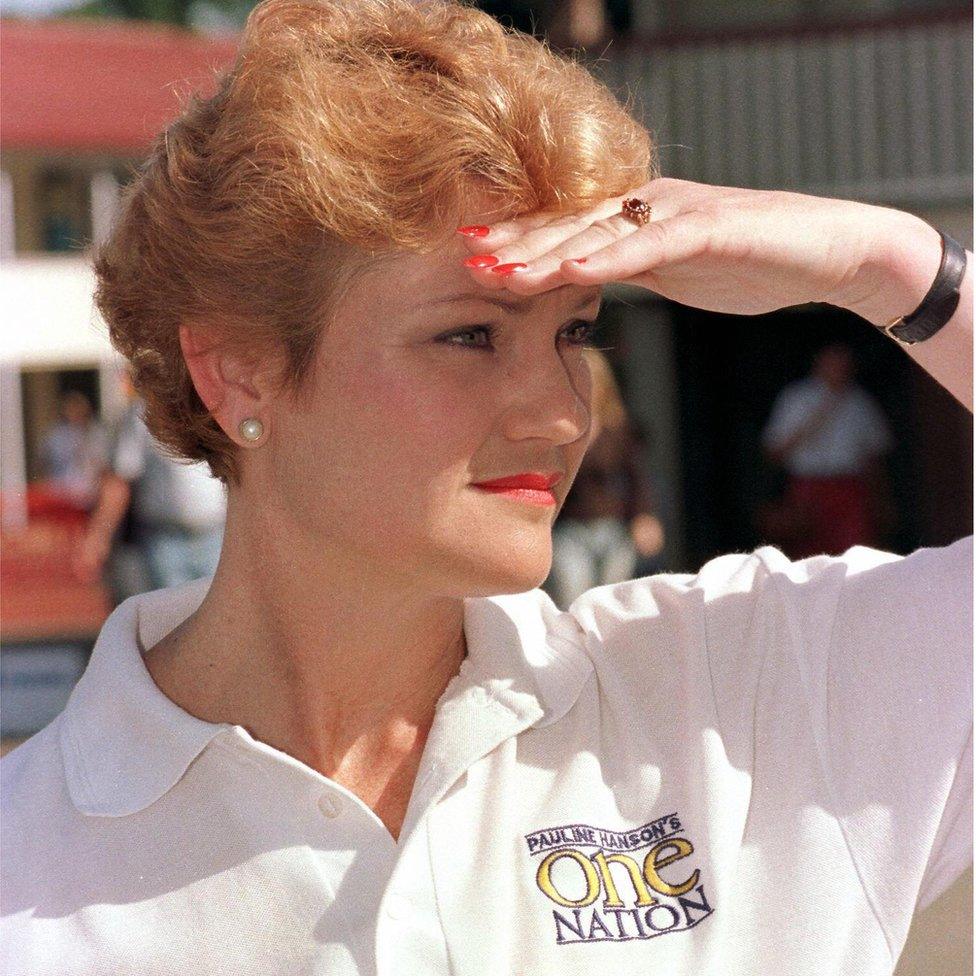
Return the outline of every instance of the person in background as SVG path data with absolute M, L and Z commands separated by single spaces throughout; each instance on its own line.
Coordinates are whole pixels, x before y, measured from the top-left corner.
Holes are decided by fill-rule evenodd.
M 134 592 L 173 586 L 214 574 L 220 556 L 226 513 L 226 490 L 220 481 L 212 477 L 205 462 L 190 464 L 178 462 L 165 453 L 144 424 L 144 404 L 133 392 L 130 378 L 125 378 L 131 401 L 119 423 L 107 470 L 103 476 L 97 505 L 74 557 L 76 576 L 90 581 L 107 570 L 108 584 L 117 602 Z
M 816 356 L 810 376 L 787 386 L 778 396 L 761 439 L 768 457 L 787 470 L 788 482 L 780 520 L 788 530 L 780 543 L 794 559 L 823 553 L 839 554 L 856 544 L 875 546 L 879 544 L 879 500 L 887 496 L 886 481 L 880 459 L 893 445 L 888 423 L 875 400 L 855 383 L 855 359 L 846 345 L 835 343 L 822 348 Z
M 555 50 L 576 50 L 604 43 L 613 37 L 625 35 L 632 26 L 631 0 L 476 0 L 477 7 L 505 25 L 527 34 L 543 39 Z
M 100 475 L 108 457 L 108 433 L 97 419 L 91 402 L 85 394 L 79 391 L 69 391 L 62 396 L 60 404 L 60 418 L 46 435 L 41 450 L 47 490 L 81 511 L 90 512 L 98 500 Z
M 642 440 L 627 414 L 609 362 L 597 349 L 585 350 L 593 379 L 593 416 L 589 444 L 576 479 L 553 529 L 553 564 L 545 588 L 559 607 L 566 608 L 577 596 L 594 586 L 624 581 L 632 578 L 640 558 L 651 558 L 662 550 L 664 538 L 661 524 L 656 515 L 651 487 L 642 466 Z

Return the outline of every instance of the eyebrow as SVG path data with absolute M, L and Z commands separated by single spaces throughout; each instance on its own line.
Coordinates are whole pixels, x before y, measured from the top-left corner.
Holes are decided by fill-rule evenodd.
M 429 306 L 469 301 L 478 301 L 494 305 L 514 314 L 529 311 L 532 306 L 531 301 L 514 301 L 498 296 L 481 293 L 461 293 L 438 298 L 426 304 Z M 598 301 L 602 301 L 602 291 L 592 295 L 586 296 L 569 311 L 574 313 Z M 573 287 L 570 285 L 563 285 L 553 291 L 563 288 Z

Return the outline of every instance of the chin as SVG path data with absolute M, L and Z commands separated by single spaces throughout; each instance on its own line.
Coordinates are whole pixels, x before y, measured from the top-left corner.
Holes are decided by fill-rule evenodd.
M 551 566 L 551 558 L 548 552 L 545 559 L 540 558 L 529 560 L 511 560 L 503 564 L 494 564 L 491 568 L 494 572 L 483 575 L 484 596 L 526 592 L 540 587 L 549 574 Z
M 435 574 L 444 592 L 454 597 L 478 597 L 525 592 L 539 587 L 549 574 L 552 563 L 552 545 L 551 526 L 504 520 L 463 517 L 454 517 L 442 523 L 422 541 L 418 538 L 416 558 L 411 562 L 422 575 Z
M 549 574 L 551 565 L 551 547 L 547 546 L 532 553 L 510 552 L 507 556 L 496 548 L 481 557 L 469 550 L 463 559 L 456 563 L 450 576 L 452 588 L 462 590 L 456 595 L 464 597 L 484 597 L 525 592 L 538 588 Z

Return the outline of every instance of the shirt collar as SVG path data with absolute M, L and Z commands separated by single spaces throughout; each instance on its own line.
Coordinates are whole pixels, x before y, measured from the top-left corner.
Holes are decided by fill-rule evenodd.
M 103 625 L 84 673 L 74 688 L 60 720 L 59 734 L 68 790 L 77 809 L 85 815 L 124 816 L 143 810 L 170 790 L 209 743 L 221 733 L 237 731 L 235 725 L 201 721 L 175 704 L 157 687 L 142 659 L 143 649 L 153 646 L 199 607 L 210 586 L 210 576 L 193 582 L 132 596 L 117 607 Z M 480 683 L 490 695 L 519 714 L 533 714 L 532 725 L 545 726 L 558 720 L 573 706 L 593 668 L 585 650 L 581 628 L 569 614 L 560 611 L 542 590 L 525 593 L 464 600 L 464 623 L 469 654 L 442 697 L 442 702 L 458 689 Z

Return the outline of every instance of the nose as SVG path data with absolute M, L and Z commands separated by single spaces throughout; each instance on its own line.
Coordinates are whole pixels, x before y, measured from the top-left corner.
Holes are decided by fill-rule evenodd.
M 589 433 L 591 422 L 591 394 L 592 382 L 589 365 L 581 353 L 563 353 L 551 348 L 548 352 L 536 352 L 512 362 L 505 372 L 504 434 L 511 440 L 540 438 L 559 445 L 571 444 Z

